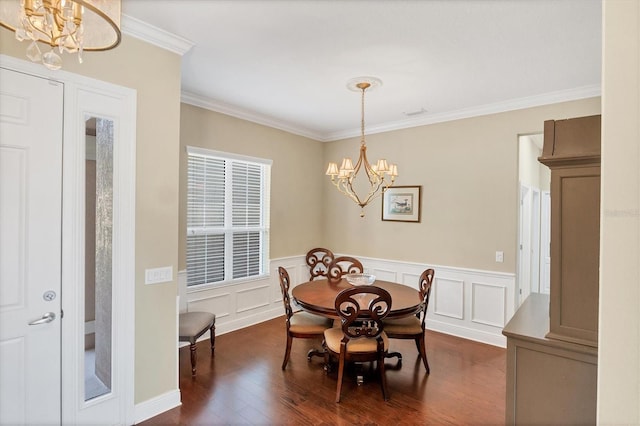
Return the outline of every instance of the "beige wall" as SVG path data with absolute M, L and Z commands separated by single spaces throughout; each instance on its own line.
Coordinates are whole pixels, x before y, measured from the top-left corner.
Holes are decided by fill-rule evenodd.
M 85 52 L 83 65 L 65 55 L 64 70 L 137 90 L 136 193 L 136 243 L 135 279 L 136 283 L 135 326 L 135 402 L 139 403 L 176 389 L 176 336 L 175 332 L 176 312 L 176 282 L 144 286 L 144 269 L 170 265 L 177 271 L 178 249 L 178 172 L 180 79 L 180 56 L 124 35 L 121 45 L 113 50 L 99 53 Z M 18 43 L 11 32 L 0 28 L 0 44 L 2 53 L 24 59 L 27 42 Z
M 322 143 L 299 136 L 186 104 L 181 104 L 181 124 L 180 151 L 181 163 L 180 238 L 180 269 L 186 269 L 185 253 L 186 233 L 186 145 L 269 159 L 273 160 L 271 180 L 270 247 L 270 258 L 277 258 L 302 254 L 317 244 L 323 244 L 323 235 L 322 231 L 324 168 L 322 153 Z
M 326 242 L 335 251 L 379 258 L 410 261 L 421 263 L 514 273 L 516 269 L 517 210 L 518 178 L 518 134 L 542 133 L 544 120 L 600 114 L 600 98 L 582 100 L 466 119 L 367 136 L 368 155 L 371 162 L 382 156 L 398 164 L 400 174 L 396 185 L 422 185 L 422 222 L 418 223 L 381 222 L 381 204 L 379 199 L 365 209 L 366 217 L 360 218 L 359 207 L 348 200 L 329 185 L 325 183 L 325 199 L 328 207 L 324 210 Z M 356 156 L 358 148 L 358 139 L 351 139 L 326 144 L 325 161 L 338 161 L 345 155 Z M 504 251 L 504 263 L 495 263 L 495 251 Z
M 519 178 L 521 183 L 529 187 L 537 188 L 543 191 L 549 191 L 550 187 L 550 169 L 538 161 L 542 153 L 542 149 L 538 148 L 529 136 L 520 137 L 519 144 Z
M 604 1 L 603 16 L 603 84 L 601 240 L 598 387 L 598 423 L 603 425 L 620 424 L 640 424 L 640 189 L 640 2 L 633 0 Z

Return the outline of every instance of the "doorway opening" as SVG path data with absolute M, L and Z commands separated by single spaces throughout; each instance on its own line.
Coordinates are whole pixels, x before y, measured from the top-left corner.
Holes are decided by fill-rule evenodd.
M 517 279 L 519 290 L 519 305 L 532 293 L 549 293 L 550 267 L 550 169 L 537 161 L 542 154 L 543 134 L 519 135 L 518 142 L 519 197 L 518 220 Z

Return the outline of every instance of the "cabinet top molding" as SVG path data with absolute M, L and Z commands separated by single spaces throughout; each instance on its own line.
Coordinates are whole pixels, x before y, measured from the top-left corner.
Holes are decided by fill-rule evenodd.
M 561 165 L 581 165 L 600 163 L 601 141 L 601 115 L 588 116 L 561 120 L 548 120 L 544 122 L 544 138 L 543 151 L 539 161 L 549 167 Z

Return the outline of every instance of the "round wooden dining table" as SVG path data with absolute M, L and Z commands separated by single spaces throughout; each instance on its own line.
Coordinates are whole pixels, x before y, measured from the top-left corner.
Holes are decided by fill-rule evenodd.
M 335 307 L 335 298 L 342 290 L 353 287 L 344 278 L 336 284 L 332 284 L 327 280 L 320 280 L 310 281 L 299 284 L 292 289 L 291 293 L 292 297 L 303 310 L 316 314 L 331 318 L 338 318 Z M 376 280 L 372 285 L 385 289 L 390 293 L 392 300 L 391 309 L 386 319 L 400 318 L 409 316 L 421 311 L 423 302 L 417 289 L 401 284 L 380 280 Z M 366 306 L 361 306 L 361 308 L 366 308 Z

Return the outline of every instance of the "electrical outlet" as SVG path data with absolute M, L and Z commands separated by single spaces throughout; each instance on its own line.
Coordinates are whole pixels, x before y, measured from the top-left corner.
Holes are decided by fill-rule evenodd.
M 504 255 L 503 251 L 496 251 L 495 256 L 495 260 L 497 263 L 501 263 L 504 262 Z
M 145 284 L 155 284 L 172 281 L 173 275 L 173 271 L 172 266 L 167 266 L 169 267 L 164 267 L 145 270 Z

